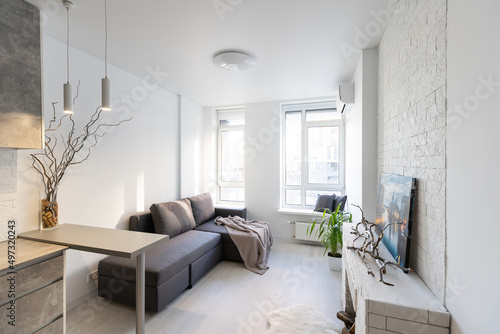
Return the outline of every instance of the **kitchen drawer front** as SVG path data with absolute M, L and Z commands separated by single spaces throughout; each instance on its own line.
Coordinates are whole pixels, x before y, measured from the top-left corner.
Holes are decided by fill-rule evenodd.
M 64 333 L 64 318 L 60 317 L 62 318 L 60 318 L 49 325 L 43 328 L 36 332 L 34 333 L 37 334 L 49 334 Z
M 9 316 L 13 314 L 8 308 L 11 304 L 4 305 L 0 309 L 0 314 L 2 333 L 9 334 L 19 334 L 30 333 L 39 328 L 49 325 L 57 319 L 63 316 L 64 308 L 63 298 L 64 290 L 64 284 L 62 279 L 41 289 L 15 300 L 15 326 L 8 325 L 7 322 L 12 320 Z
M 62 255 L 55 258 L 39 263 L 18 271 L 15 280 L 15 293 L 16 297 L 21 296 L 29 292 L 40 288 L 62 278 L 64 274 L 64 260 Z M 8 279 L 12 274 L 8 274 L 0 277 L 0 291 L 9 291 L 10 287 L 10 283 Z M 7 303 L 9 300 L 7 292 L 0 294 L 0 305 Z

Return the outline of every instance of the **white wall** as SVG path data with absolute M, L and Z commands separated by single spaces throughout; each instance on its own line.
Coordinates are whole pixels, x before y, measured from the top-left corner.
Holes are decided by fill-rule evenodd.
M 203 157 L 202 186 L 202 192 L 210 192 L 215 204 L 217 196 L 217 116 L 215 108 L 209 107 L 205 107 L 203 110 L 203 118 L 204 122 L 203 127 Z
M 58 196 L 60 211 L 59 222 L 123 229 L 128 229 L 128 218 L 131 213 L 149 209 L 151 203 L 176 199 L 179 192 L 178 157 L 179 136 L 178 123 L 178 96 L 160 88 L 155 88 L 156 83 L 148 70 L 148 64 L 145 64 L 144 78 L 139 78 L 112 66 L 108 70 L 112 85 L 113 111 L 102 116 L 113 123 L 124 118 L 133 117 L 131 121 L 110 129 L 108 134 L 94 150 L 89 159 L 82 164 L 69 169 L 62 182 Z M 75 49 L 71 49 L 71 81 L 75 90 L 77 81 L 81 80 L 80 95 L 75 104 L 74 118 L 81 127 L 100 103 L 100 82 L 104 68 L 103 62 Z M 41 189 L 40 178 L 31 166 L 30 151 L 18 150 L 18 227 L 20 232 L 39 229 L 39 204 Z M 43 41 L 44 101 L 46 126 L 52 114 L 51 101 L 59 101 L 56 112 L 61 114 L 62 85 L 65 81 L 65 45 L 45 35 Z M 79 298 L 95 288 L 95 283 L 86 283 L 86 275 L 97 268 L 97 261 L 103 256 L 84 252 L 69 251 L 67 258 L 67 299 L 69 304 L 74 304 Z M 149 69 L 156 69 L 155 64 L 150 64 Z
M 400 0 L 388 24 L 379 46 L 378 119 L 377 145 L 378 149 L 378 172 L 384 172 L 405 175 L 417 178 L 417 191 L 412 236 L 410 265 L 423 280 L 440 301 L 444 303 L 445 283 L 445 260 L 446 238 L 445 218 L 446 208 L 446 59 L 446 20 L 447 0 L 424 0 L 420 1 Z
M 447 227 L 446 306 L 452 314 L 452 334 L 485 333 L 496 332 L 500 297 L 498 256 L 496 249 L 500 232 L 500 222 L 498 210 L 500 206 L 500 72 L 500 2 L 496 0 L 481 0 L 472 2 L 464 0 L 448 1 L 448 69 L 447 73 L 448 115 L 447 138 Z
M 360 220 L 361 215 L 358 209 L 351 205 L 352 204 L 363 206 L 363 190 L 362 192 L 363 182 L 362 174 L 363 168 L 362 160 L 363 146 L 363 102 L 362 98 L 363 88 L 363 54 L 361 54 L 353 79 L 355 86 L 355 101 L 351 109 L 345 112 L 346 152 L 345 157 L 346 161 L 345 170 L 345 182 L 346 192 L 348 196 L 348 209 L 353 215 L 353 221 L 356 222 Z
M 204 145 L 203 141 L 204 135 L 204 109 L 196 103 L 184 97 L 180 97 L 180 155 L 181 159 L 180 174 L 180 198 L 196 195 L 203 192 L 203 153 Z
M 265 102 L 245 105 L 245 136 L 246 140 L 245 157 L 245 203 L 247 210 L 247 214 L 250 219 L 258 219 L 268 221 L 272 229 L 273 236 L 291 238 L 294 231 L 293 225 L 286 224 L 287 220 L 307 220 L 311 217 L 290 216 L 278 213 L 280 206 L 280 163 L 281 159 L 280 140 L 280 102 Z
M 17 154 L 16 149 L 10 148 L 0 148 L 0 242 L 8 239 L 9 235 L 9 230 L 16 232 L 16 229 L 13 230 L 9 228 L 9 221 L 15 221 L 17 225 Z
M 376 136 L 377 126 L 377 78 L 378 52 L 376 48 L 362 50 L 362 52 L 352 81 L 355 85 L 355 102 L 350 110 L 345 112 L 346 146 L 346 192 L 349 204 L 348 211 L 353 214 L 353 221 L 358 222 L 361 218 L 361 211 L 350 204 L 362 206 L 366 218 L 374 222 L 377 193 L 377 172 L 375 167 L 377 162 L 376 158 L 377 154 Z

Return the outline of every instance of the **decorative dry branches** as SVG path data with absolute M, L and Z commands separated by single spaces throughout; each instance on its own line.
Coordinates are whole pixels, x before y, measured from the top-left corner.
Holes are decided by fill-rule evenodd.
M 356 251 L 367 268 L 368 269 L 367 273 L 375 277 L 375 275 L 366 261 L 367 255 L 379 266 L 379 281 L 389 286 L 393 286 L 393 284 L 386 282 L 383 277 L 387 272 L 387 266 L 393 266 L 402 270 L 406 273 L 413 270 L 410 268 L 405 268 L 393 261 L 388 261 L 381 257 L 379 253 L 379 245 L 384 235 L 385 230 L 392 225 L 399 225 L 402 223 L 392 223 L 385 226 L 377 236 L 376 224 L 368 221 L 365 217 L 363 211 L 359 205 L 352 204 L 360 209 L 362 216 L 360 223 L 359 221 L 350 233 L 356 236 L 353 243 L 360 239 L 362 242 L 359 247 L 353 246 L 346 247 L 351 250 Z
M 57 216 L 58 212 L 57 199 L 57 193 L 62 179 L 65 174 L 68 167 L 82 163 L 88 159 L 92 150 L 98 143 L 99 139 L 106 135 L 105 129 L 118 126 L 122 123 L 132 119 L 125 119 L 113 124 L 100 123 L 99 120 L 103 109 L 99 106 L 92 115 L 88 122 L 83 128 L 81 134 L 77 134 L 75 121 L 72 116 L 67 114 L 57 119 L 56 114 L 56 102 L 52 102 L 53 116 L 49 122 L 49 126 L 45 131 L 45 144 L 43 152 L 31 154 L 33 167 L 42 177 L 44 187 L 45 197 L 42 201 L 42 226 L 45 228 L 57 226 Z M 66 122 L 70 128 L 67 134 L 57 133 Z

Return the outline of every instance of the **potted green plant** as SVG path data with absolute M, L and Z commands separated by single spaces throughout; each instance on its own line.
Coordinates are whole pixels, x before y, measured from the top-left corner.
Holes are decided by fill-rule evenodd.
M 337 270 L 341 270 L 342 256 L 343 234 L 343 222 L 346 221 L 352 222 L 352 213 L 340 211 L 340 203 L 334 212 L 328 209 L 324 210 L 322 217 L 315 217 L 311 219 L 311 223 L 307 230 L 307 234 L 310 235 L 316 234 L 319 240 L 325 247 L 325 253 L 328 252 L 330 269 Z M 314 229 L 318 226 L 317 230 Z

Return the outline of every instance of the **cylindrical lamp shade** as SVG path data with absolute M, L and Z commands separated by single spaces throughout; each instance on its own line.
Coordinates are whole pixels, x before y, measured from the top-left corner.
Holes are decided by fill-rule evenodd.
M 112 109 L 111 106 L 111 101 L 110 84 L 110 80 L 106 77 L 102 79 L 102 109 L 108 111 Z
M 73 104 L 72 91 L 72 87 L 70 83 L 69 82 L 64 84 L 64 113 L 69 114 L 73 114 Z

